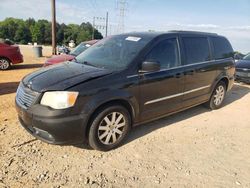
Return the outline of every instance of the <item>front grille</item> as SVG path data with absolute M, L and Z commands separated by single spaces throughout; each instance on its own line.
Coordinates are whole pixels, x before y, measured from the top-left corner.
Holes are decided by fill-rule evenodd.
M 20 83 L 18 88 L 17 91 L 16 97 L 16 101 L 18 104 L 26 109 L 32 105 L 33 104 L 34 104 L 37 99 L 39 95 L 39 93 L 31 90 L 32 89 L 30 89 L 26 87 L 21 83 Z

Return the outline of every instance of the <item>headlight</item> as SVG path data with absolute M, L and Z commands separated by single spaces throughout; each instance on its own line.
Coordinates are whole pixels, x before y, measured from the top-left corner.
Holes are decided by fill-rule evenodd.
M 40 104 L 51 107 L 51 108 L 58 109 L 65 109 L 74 106 L 75 103 L 78 95 L 80 93 L 76 92 L 60 91 L 56 91 L 52 92 L 45 92 L 40 103 Z

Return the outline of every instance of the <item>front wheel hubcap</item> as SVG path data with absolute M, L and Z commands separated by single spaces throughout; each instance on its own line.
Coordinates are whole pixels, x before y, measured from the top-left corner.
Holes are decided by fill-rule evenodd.
M 225 88 L 223 86 L 219 86 L 216 90 L 215 92 L 214 99 L 214 103 L 217 107 L 218 106 L 223 102 L 225 94 Z
M 101 142 L 106 145 L 110 145 L 113 144 L 118 141 L 121 137 L 123 135 L 126 123 L 124 115 L 118 112 L 112 112 L 103 118 L 103 119 L 99 125 L 98 130 L 98 137 Z

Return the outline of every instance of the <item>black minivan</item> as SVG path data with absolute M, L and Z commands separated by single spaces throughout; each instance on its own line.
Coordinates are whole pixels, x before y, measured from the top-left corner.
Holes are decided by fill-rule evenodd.
M 107 37 L 85 51 L 72 61 L 41 69 L 24 77 L 18 88 L 16 98 L 16 106 L 21 124 L 27 131 L 37 138 L 52 144 L 74 144 L 86 142 L 94 149 L 106 151 L 117 147 L 125 138 L 133 126 L 160 118 L 192 107 L 204 103 L 213 110 L 221 107 L 227 91 L 231 89 L 234 81 L 235 67 L 232 47 L 226 38 L 216 34 L 186 31 L 171 31 L 166 33 L 131 33 Z

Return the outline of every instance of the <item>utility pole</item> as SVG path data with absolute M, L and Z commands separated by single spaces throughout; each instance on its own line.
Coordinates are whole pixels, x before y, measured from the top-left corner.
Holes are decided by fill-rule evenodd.
M 109 13 L 107 11 L 106 16 L 106 38 L 108 35 L 108 25 L 109 17 Z
M 93 17 L 93 22 L 92 29 L 93 27 L 92 34 L 92 40 L 96 39 L 95 38 L 94 34 L 95 32 L 95 18 L 97 17 Z
M 55 55 L 56 55 L 57 51 L 56 53 L 56 9 L 55 0 L 51 0 L 52 12 L 52 54 Z

